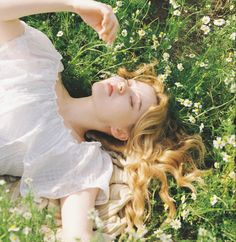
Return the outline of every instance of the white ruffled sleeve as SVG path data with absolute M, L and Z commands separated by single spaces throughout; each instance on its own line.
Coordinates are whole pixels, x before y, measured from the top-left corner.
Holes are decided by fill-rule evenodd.
M 60 53 L 56 50 L 51 41 L 43 32 L 29 25 L 22 20 L 20 21 L 24 28 L 24 33 L 17 37 L 0 45 L 0 64 L 1 78 L 9 78 L 9 76 L 17 82 L 19 81 L 22 82 L 22 78 L 26 79 L 33 82 L 42 80 L 43 77 L 46 81 L 50 80 L 55 81 L 55 77 L 58 73 L 63 71 L 64 67 L 61 61 L 62 57 Z M 27 78 L 24 77 L 27 75 Z
M 24 174 L 22 176 L 20 189 L 22 197 L 26 195 L 28 191 L 32 191 L 36 199 L 43 197 L 53 199 L 57 199 L 80 191 L 89 188 L 100 188 L 98 195 L 96 198 L 95 205 L 99 205 L 107 203 L 109 199 L 109 184 L 113 170 L 112 160 L 109 154 L 100 148 L 100 142 L 84 142 L 77 145 L 75 152 L 75 144 L 70 144 L 66 147 L 62 148 L 62 150 L 67 150 L 67 152 L 56 152 L 52 150 L 45 155 L 39 156 L 35 159 L 25 160 Z

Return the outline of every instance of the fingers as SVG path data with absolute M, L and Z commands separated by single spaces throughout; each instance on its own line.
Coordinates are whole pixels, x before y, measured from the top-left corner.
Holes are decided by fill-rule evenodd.
M 110 44 L 115 40 L 117 33 L 117 29 L 115 26 L 110 32 L 108 38 L 107 37 L 108 41 L 106 41 Z
M 102 39 L 107 42 L 113 42 L 115 40 L 117 33 L 119 29 L 119 26 L 118 21 L 114 20 L 113 21 L 109 21 L 109 23 L 106 23 L 108 24 L 104 26 L 102 30 L 99 34 Z
M 111 43 L 115 40 L 117 32 L 118 32 L 119 28 L 119 24 L 117 19 L 114 13 L 113 12 L 112 8 L 110 6 L 104 10 L 104 17 L 102 23 L 102 29 L 99 33 L 100 38 L 101 38 L 106 42 Z
M 105 15 L 103 20 L 102 23 L 102 30 L 100 31 L 100 35 L 107 34 L 110 32 L 114 24 L 114 22 L 110 20 L 110 16 L 108 14 L 106 15 Z

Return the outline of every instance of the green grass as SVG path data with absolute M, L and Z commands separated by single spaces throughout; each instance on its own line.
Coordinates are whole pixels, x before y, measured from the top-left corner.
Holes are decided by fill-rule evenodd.
M 211 1 L 205 0 L 199 1 L 187 0 L 177 1 L 179 6 L 175 9 L 170 3 L 164 2 L 162 11 L 155 5 L 155 1 L 150 5 L 146 0 L 132 1 L 124 0 L 122 6 L 117 8 L 117 14 L 120 24 L 120 33 L 112 48 L 108 48 L 105 43 L 101 41 L 96 33 L 82 22 L 79 16 L 68 13 L 53 13 L 30 16 L 23 18 L 28 24 L 39 29 L 47 34 L 63 57 L 63 63 L 65 67 L 63 74 L 63 82 L 72 96 L 77 97 L 90 95 L 91 83 L 108 77 L 111 73 L 115 73 L 118 67 L 127 66 L 131 71 L 140 63 L 148 63 L 155 59 L 159 61 L 155 71 L 162 77 L 170 92 L 176 98 L 176 109 L 191 134 L 201 132 L 207 151 L 204 168 L 212 168 L 211 174 L 205 177 L 205 187 L 199 187 L 196 199 L 192 198 L 190 192 L 186 189 L 178 188 L 170 176 L 170 191 L 175 200 L 178 207 L 176 217 L 176 229 L 170 225 L 160 228 L 161 224 L 167 216 L 164 207 L 158 195 L 159 182 L 153 181 L 150 189 L 152 196 L 152 216 L 146 225 L 147 232 L 138 241 L 236 241 L 235 230 L 236 226 L 235 209 L 235 168 L 234 164 L 235 148 L 235 128 L 234 124 L 235 116 L 235 41 L 235 14 L 236 6 L 234 1 Z M 45 214 L 32 209 L 32 219 L 28 220 L 8 211 L 13 205 L 8 200 L 5 186 L 0 186 L 0 206 L 2 219 L 0 219 L 0 241 L 9 241 L 10 233 L 14 233 L 23 241 L 43 241 L 39 228 L 46 221 L 51 228 L 55 228 L 53 221 L 45 218 Z M 206 25 L 211 29 L 206 35 L 201 28 L 203 24 L 202 20 L 203 16 L 210 16 L 210 22 Z M 22 231 L 25 226 L 32 228 L 32 237 L 24 235 Z M 224 19 L 225 23 L 221 27 L 214 24 L 214 19 Z M 11 225 L 19 226 L 19 231 L 8 232 Z M 115 8 L 117 1 L 104 1 Z M 138 33 L 139 29 L 145 31 L 145 35 L 141 38 Z M 63 31 L 62 37 L 57 36 L 58 31 Z M 134 234 L 133 241 L 137 241 L 138 234 Z M 214 141 L 221 137 L 217 145 Z M 170 55 L 167 60 L 165 52 Z M 124 236 L 123 241 L 127 241 Z

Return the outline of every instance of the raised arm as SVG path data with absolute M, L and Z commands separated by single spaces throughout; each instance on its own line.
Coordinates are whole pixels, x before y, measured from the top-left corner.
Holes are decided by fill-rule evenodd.
M 20 25 L 19 18 L 30 15 L 42 13 L 55 12 L 64 12 L 62 11 L 73 12 L 79 14 L 83 20 L 99 34 L 99 37 L 109 44 L 113 42 L 119 29 L 119 24 L 116 17 L 113 12 L 111 6 L 96 1 L 90 0 L 42 0 L 38 1 L 32 0 L 0 0 L 0 42 L 4 40 L 4 35 L 12 36 L 15 37 L 23 33 L 23 27 Z M 8 37 L 7 39 L 12 39 Z
M 65 242 L 76 242 L 76 237 L 80 237 L 82 242 L 89 242 L 93 234 L 93 225 L 92 221 L 88 217 L 88 211 L 95 207 L 95 201 L 99 188 L 90 188 L 79 192 L 60 199 L 61 205 L 61 214 L 62 222 L 63 238 Z
M 42 13 L 55 12 L 69 11 L 73 11 L 73 1 L 71 0 L 42 0 L 38 1 L 32 0 L 20 0 L 22 1 L 14 0 L 0 0 L 0 20 L 3 21 L 7 21 L 17 19 L 25 16 Z

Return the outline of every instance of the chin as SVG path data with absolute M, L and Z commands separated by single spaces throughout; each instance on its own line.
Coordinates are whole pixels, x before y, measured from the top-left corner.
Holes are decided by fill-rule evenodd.
M 101 98 L 108 97 L 109 97 L 108 95 L 107 88 L 107 84 L 103 82 L 95 82 L 94 84 L 93 82 L 92 88 L 92 92 L 91 92 L 92 94 L 90 95 L 96 96 L 101 99 Z
M 103 107 L 108 105 L 106 104 L 108 104 L 106 99 L 104 99 L 104 94 L 105 94 L 103 90 L 103 85 L 100 83 L 99 82 L 95 82 L 92 86 L 91 91 L 91 97 L 96 108 L 99 109 L 101 109 L 98 107 Z

